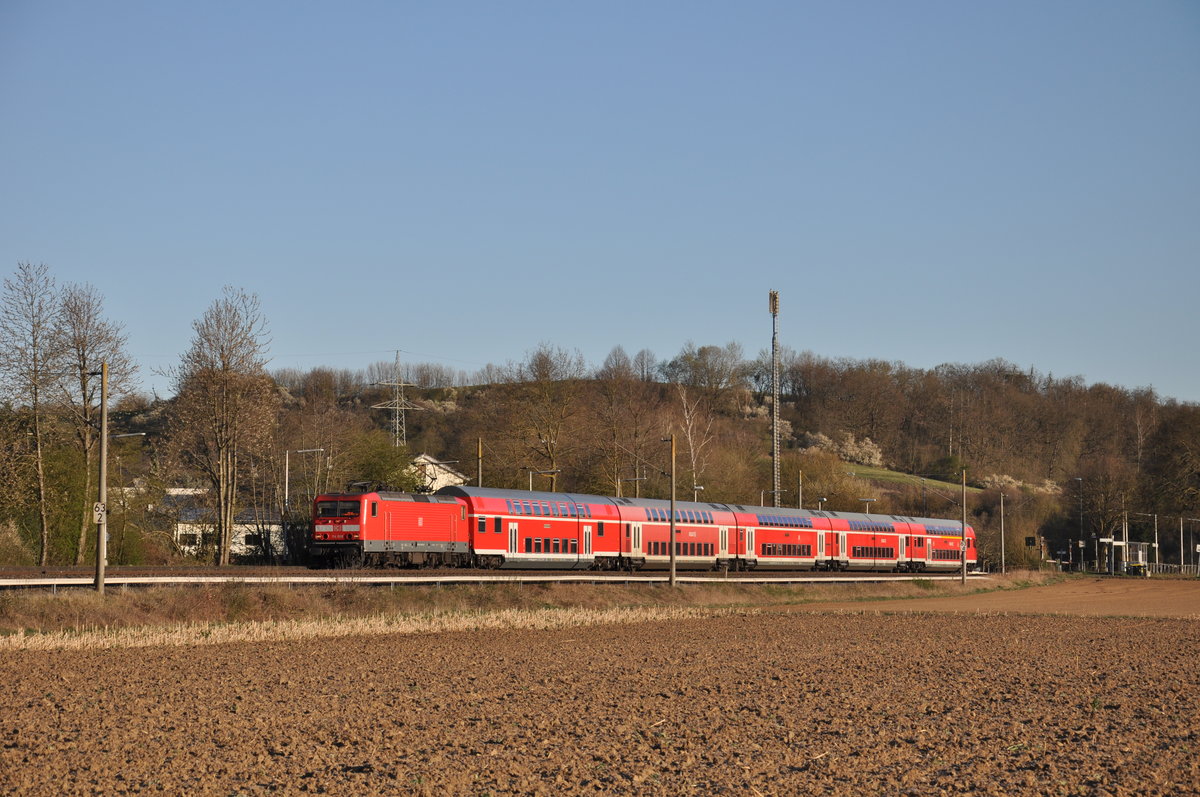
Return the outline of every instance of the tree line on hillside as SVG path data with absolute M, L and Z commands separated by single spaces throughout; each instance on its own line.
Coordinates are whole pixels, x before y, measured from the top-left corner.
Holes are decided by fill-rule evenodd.
M 984 556 L 999 559 L 1000 503 L 1005 501 L 1006 561 L 1026 565 L 1062 549 L 1078 560 L 1077 540 L 1111 535 L 1129 511 L 1143 539 L 1149 515 L 1192 518 L 1200 495 L 1200 406 L 1161 399 L 1150 389 L 1128 389 L 1039 374 L 1000 360 L 924 370 L 877 360 L 832 359 L 784 348 L 780 355 L 781 494 L 772 496 L 771 352 L 748 359 L 739 344 L 687 345 L 669 359 L 615 347 L 599 366 L 564 348 L 542 343 L 521 360 L 468 373 L 431 364 L 381 362 L 364 369 L 269 370 L 269 328 L 256 296 L 230 287 L 193 324 L 192 342 L 170 374 L 176 394 L 154 401 L 137 392 L 121 326 L 104 318 L 101 297 L 90 286 L 56 286 L 46 267 L 20 264 L 0 296 L 0 437 L 12 453 L 0 466 L 0 563 L 80 563 L 94 555 L 90 511 L 95 489 L 99 362 L 108 362 L 112 379 L 112 461 L 110 465 L 110 561 L 161 561 L 180 555 L 170 494 L 173 488 L 193 488 L 213 532 L 204 556 L 225 564 L 239 513 L 303 523 L 312 495 L 357 484 L 419 491 L 422 477 L 410 468 L 410 454 L 428 453 L 488 486 L 663 497 L 670 495 L 668 437 L 677 440 L 676 491 L 681 500 L 788 506 L 955 518 L 963 512 L 958 480 L 966 472 L 968 520 L 978 528 Z M 396 383 L 404 385 L 406 444 L 394 446 L 392 402 Z M 1179 561 L 1177 538 L 1163 534 L 1163 561 Z M 1028 549 L 1026 537 L 1046 542 Z

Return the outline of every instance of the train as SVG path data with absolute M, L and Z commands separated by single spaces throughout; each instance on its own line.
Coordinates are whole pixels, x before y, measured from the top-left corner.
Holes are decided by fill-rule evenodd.
M 451 486 L 428 495 L 382 491 L 322 494 L 314 499 L 309 554 L 312 567 L 453 567 L 582 570 L 660 570 L 671 566 L 671 502 L 666 500 L 459 486 Z M 675 502 L 675 564 L 680 570 L 785 570 L 951 572 L 977 564 L 975 533 L 970 525 L 942 519 L 716 503 Z

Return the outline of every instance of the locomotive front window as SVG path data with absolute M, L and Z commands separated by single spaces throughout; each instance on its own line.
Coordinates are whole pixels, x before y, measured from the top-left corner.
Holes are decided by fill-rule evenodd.
M 317 502 L 317 518 L 341 518 L 358 517 L 361 511 L 361 507 L 359 501 L 334 501 L 321 501 Z

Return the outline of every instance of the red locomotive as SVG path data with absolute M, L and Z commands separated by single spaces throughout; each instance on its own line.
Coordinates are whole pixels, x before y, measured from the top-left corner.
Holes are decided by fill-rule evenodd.
M 319 495 L 314 502 L 310 556 L 315 566 L 440 566 L 575 569 L 656 569 L 670 566 L 670 502 L 666 500 L 523 491 L 460 486 L 444 488 L 434 495 L 380 492 Z M 745 570 L 755 568 L 846 570 L 954 571 L 978 562 L 973 528 L 949 520 L 709 503 L 676 502 L 676 568 Z

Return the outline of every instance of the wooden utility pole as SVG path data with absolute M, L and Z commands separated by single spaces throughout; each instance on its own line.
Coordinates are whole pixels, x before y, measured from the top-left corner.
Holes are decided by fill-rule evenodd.
M 1006 574 L 1006 567 L 1005 532 L 1005 522 L 1004 503 L 1005 495 L 1002 491 L 1000 494 L 1000 523 L 1001 545 L 1001 570 L 1002 574 Z
M 960 546 L 961 566 L 961 576 L 960 583 L 965 585 L 967 573 L 967 542 L 966 534 L 967 514 L 966 491 L 966 471 L 964 467 L 962 474 L 962 521 Z
M 670 567 L 669 584 L 673 589 L 676 585 L 676 549 L 678 545 L 676 536 L 676 438 L 673 432 L 669 438 L 671 450 L 671 483 L 670 506 L 670 541 L 669 545 Z

